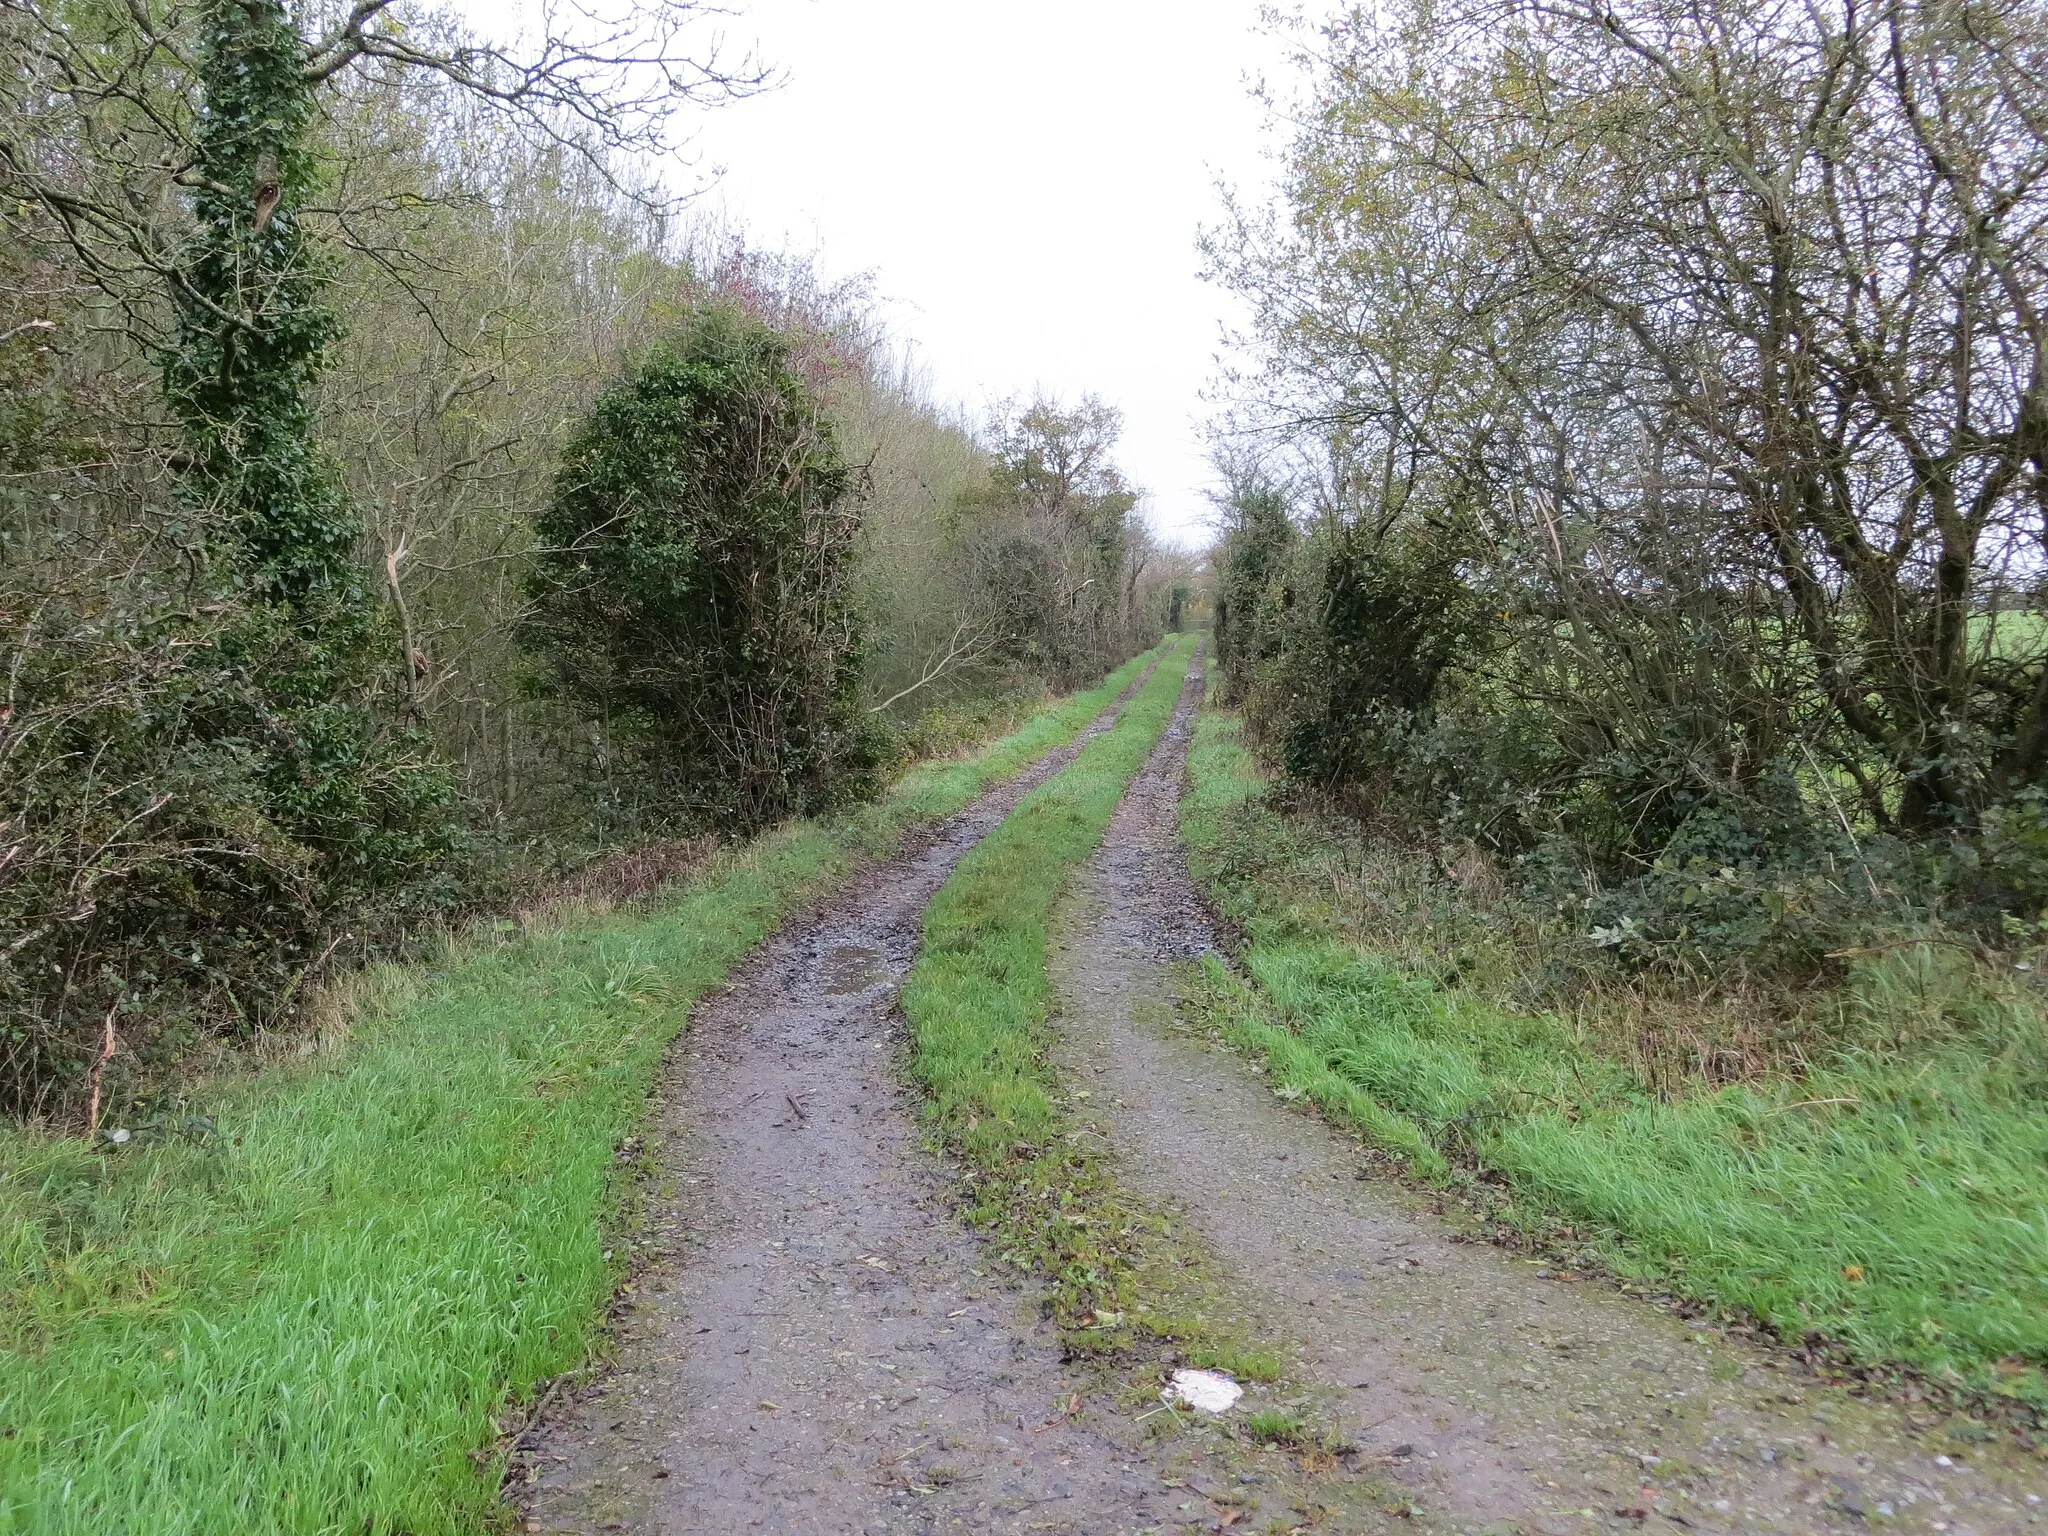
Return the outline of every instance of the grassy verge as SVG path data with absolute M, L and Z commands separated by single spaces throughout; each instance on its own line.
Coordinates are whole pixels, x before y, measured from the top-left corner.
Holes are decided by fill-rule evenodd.
M 1140 671 L 1143 657 L 972 758 L 914 769 L 883 802 L 832 822 L 789 825 L 718 859 L 651 905 L 520 931 L 511 926 L 450 944 L 438 965 L 367 975 L 348 1038 L 323 1057 L 229 1074 L 202 1088 L 204 1113 L 166 1119 L 117 1150 L 11 1130 L 0 1141 L 0 1531 L 63 1533 L 405 1532 L 407 1536 L 480 1529 L 496 1509 L 495 1413 L 586 1356 L 620 1268 L 604 1243 L 617 1192 L 614 1149 L 640 1116 L 663 1051 L 694 1000 L 779 923 L 862 860 L 888 852 L 912 822 L 949 813 L 1080 729 Z
M 1474 987 L 1450 986 L 1348 939 L 1334 905 L 1325 843 L 1264 803 L 1262 779 L 1228 715 L 1208 713 L 1199 722 L 1182 822 L 1197 876 L 1243 933 L 1245 981 L 1212 964 L 1198 981 L 1199 1000 L 1235 1042 L 1263 1055 L 1280 1085 L 1404 1160 L 1421 1179 L 1454 1186 L 1495 1222 L 1569 1247 L 1629 1283 L 1760 1320 L 1791 1342 L 1822 1342 L 1843 1361 L 1878 1372 L 1904 1365 L 1919 1379 L 2038 1416 L 2048 1401 L 2048 1084 L 2040 1019 L 2008 1020 L 1988 1050 L 1985 1037 L 1924 1041 L 1908 1049 L 1842 1051 L 1791 1077 L 1657 1094 L 1585 1032 L 1553 1014 L 1518 1012 Z
M 1111 731 L 1091 743 L 1068 769 L 1025 799 L 1007 821 L 964 859 L 925 913 L 925 945 L 901 998 L 912 1029 L 913 1071 L 926 1090 L 933 1129 L 966 1166 L 967 1216 L 988 1235 L 995 1257 L 1044 1285 L 1044 1305 L 1071 1353 L 1125 1373 L 1119 1399 L 1157 1437 L 1199 1431 L 1209 1455 L 1262 1446 L 1287 1450 L 1306 1474 L 1327 1473 L 1347 1446 L 1308 1412 L 1310 1398 L 1282 1401 L 1289 1383 L 1282 1353 L 1244 1331 L 1237 1307 L 1216 1283 L 1222 1269 L 1196 1236 L 1121 1187 L 1099 1141 L 1082 1134 L 1052 1058 L 1055 993 L 1047 962 L 1048 933 L 1071 875 L 1099 844 L 1121 797 L 1168 724 L 1185 675 L 1185 646 L 1175 649 Z M 1209 1421 L 1161 1407 L 1158 1373 L 1179 1363 L 1225 1371 L 1263 1394 L 1241 1419 Z M 1350 1475 L 1346 1498 L 1377 1498 L 1379 1485 Z
M 975 1193 L 970 1218 L 993 1231 L 1002 1256 L 1049 1279 L 1055 1313 L 1063 1327 L 1085 1333 L 1117 1329 L 1147 1217 L 1123 1204 L 1102 1167 L 1070 1135 L 1044 1033 L 1056 1000 L 1046 966 L 1047 927 L 1069 875 L 1097 846 L 1130 778 L 1140 769 L 1170 719 L 1182 683 L 1190 640 L 1174 644 L 1155 676 L 1129 703 L 1115 727 L 1090 743 L 1070 767 L 1025 798 L 1007 821 L 964 859 L 924 914 L 924 949 L 901 994 L 913 1041 L 913 1071 L 927 1093 L 937 1133 L 966 1161 Z

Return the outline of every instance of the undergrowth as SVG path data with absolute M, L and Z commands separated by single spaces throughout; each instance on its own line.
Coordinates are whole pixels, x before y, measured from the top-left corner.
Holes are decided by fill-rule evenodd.
M 1242 978 L 1211 961 L 1196 980 L 1194 1002 L 1236 1043 L 1264 1056 L 1279 1086 L 1401 1158 L 1419 1179 L 1455 1189 L 1503 1227 L 1566 1245 L 1627 1282 L 1760 1322 L 1788 1341 L 1881 1376 L 1905 1367 L 1910 1383 L 2005 1406 L 2038 1422 L 2048 1390 L 2048 1040 L 2039 1011 L 1953 976 L 1923 945 L 1863 957 L 1838 1006 L 1867 1014 L 1853 1046 L 1806 1054 L 1802 1067 L 1732 1083 L 1650 1081 L 1606 1033 L 1555 1012 L 1515 1007 L 1507 982 L 1490 988 L 1484 969 L 1425 960 L 1430 933 L 1408 934 L 1405 958 L 1347 919 L 1339 843 L 1272 806 L 1233 716 L 1207 712 L 1198 725 L 1182 822 L 1196 876 L 1241 936 Z
M 366 973 L 348 1030 L 325 1052 L 218 1077 L 174 1107 L 97 1144 L 12 1128 L 0 1140 L 0 1531 L 212 1536 L 348 1531 L 425 1536 L 478 1528 L 496 1506 L 495 1416 L 589 1354 L 620 1267 L 605 1244 L 620 1188 L 614 1150 L 640 1117 L 664 1049 L 697 998 L 779 923 L 865 858 L 885 854 L 915 820 L 944 815 L 1078 731 L 1138 673 L 1143 657 L 976 756 L 915 769 L 880 803 L 829 821 L 793 823 L 713 857 L 679 888 L 638 907 L 504 924 L 447 945 L 436 965 Z

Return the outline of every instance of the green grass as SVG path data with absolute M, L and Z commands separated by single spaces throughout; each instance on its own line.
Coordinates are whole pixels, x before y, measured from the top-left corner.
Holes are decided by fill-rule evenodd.
M 1187 1352 L 1187 1364 L 1193 1368 L 1221 1371 L 1241 1382 L 1274 1383 L 1285 1377 L 1285 1363 L 1276 1351 L 1231 1341 L 1212 1341 L 1197 1345 Z
M 994 1231 L 1001 1252 L 1051 1281 L 1056 1316 L 1069 1329 L 1086 1329 L 1102 1309 L 1115 1314 L 1133 1263 L 1138 1216 L 1122 1207 L 1102 1167 L 1068 1136 L 1056 1075 L 1046 1056 L 1047 1026 L 1056 999 L 1046 968 L 1047 927 L 1069 875 L 1097 846 L 1123 792 L 1170 720 L 1192 641 L 1172 642 L 1156 675 L 1129 703 L 1115 727 L 1089 743 L 1070 767 L 1025 798 L 1009 818 L 963 860 L 924 914 L 924 949 L 904 988 L 901 1002 L 912 1029 L 914 1074 L 927 1091 L 932 1122 L 943 1139 L 967 1160 L 977 1185 L 971 1217 Z
M 1244 1426 L 1247 1437 L 1255 1444 L 1289 1446 L 1301 1444 L 1308 1438 L 1309 1430 L 1306 1418 L 1300 1413 L 1281 1408 L 1269 1408 L 1254 1411 L 1246 1417 Z
M 731 853 L 655 903 L 542 931 L 495 933 L 448 944 L 439 964 L 371 976 L 346 1043 L 311 1061 L 233 1072 L 199 1089 L 213 1135 L 106 1151 L 17 1129 L 0 1139 L 0 1531 L 144 1536 L 477 1531 L 497 1510 L 496 1413 L 588 1355 L 620 1267 L 605 1245 L 619 1207 L 615 1149 L 640 1118 L 665 1045 L 697 999 L 755 944 L 864 858 L 886 853 L 914 820 L 946 814 L 1076 732 L 1137 673 L 1142 657 L 1095 689 L 1051 709 L 976 757 L 912 770 L 883 802 L 828 823 L 791 824 Z
M 1197 874 L 1247 937 L 1241 958 L 1249 983 L 1212 964 L 1199 981 L 1197 1000 L 1238 1044 L 1264 1056 L 1279 1084 L 1403 1159 L 1425 1181 L 1459 1183 L 1497 1218 L 1554 1240 L 1563 1235 L 1623 1278 L 1763 1320 L 1794 1341 L 1816 1332 L 1862 1367 L 1908 1366 L 1931 1382 L 2039 1411 L 2048 1401 L 2040 1367 L 2048 1361 L 2048 1033 L 2038 1015 L 2008 1018 L 1993 1032 L 1924 1040 L 1903 1049 L 1843 1051 L 1796 1076 L 1659 1098 L 1560 1017 L 1517 1013 L 1346 942 L 1308 880 L 1260 865 L 1268 850 L 1306 847 L 1262 801 L 1263 781 L 1230 716 L 1205 713 L 1198 727 L 1182 821 Z M 1906 953 L 1874 963 L 1866 991 L 1926 960 Z M 1482 1169 L 1507 1180 L 1504 1200 L 1470 1177 Z

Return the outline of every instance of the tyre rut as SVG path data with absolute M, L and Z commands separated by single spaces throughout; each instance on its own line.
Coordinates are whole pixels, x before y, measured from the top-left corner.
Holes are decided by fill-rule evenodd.
M 1144 683 L 1143 676 L 1079 737 L 874 869 L 763 947 L 696 1013 L 677 1044 L 646 1134 L 653 1175 L 639 1272 L 616 1317 L 614 1367 L 544 1417 L 513 1462 L 508 1482 L 529 1531 L 731 1532 L 1134 1531 L 1162 1526 L 1176 1499 L 1150 1466 L 1076 1400 L 1051 1330 L 1023 1317 L 1019 1299 L 991 1278 L 979 1242 L 952 1217 L 951 1180 L 923 1147 L 913 1095 L 902 1086 L 902 1028 L 893 997 L 917 950 L 920 912 L 955 865 L 1032 788 L 1066 765 Z

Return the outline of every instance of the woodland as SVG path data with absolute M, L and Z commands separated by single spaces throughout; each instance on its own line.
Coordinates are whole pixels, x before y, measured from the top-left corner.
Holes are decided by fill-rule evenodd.
M 159 1091 L 195 1049 L 286 1027 L 319 978 L 567 877 L 645 884 L 699 843 L 866 796 L 892 767 L 1100 673 L 1157 637 L 1190 563 L 1153 543 L 1113 458 L 1119 415 L 1100 400 L 1023 399 L 974 424 L 935 402 L 863 282 L 824 282 L 805 257 L 762 251 L 696 215 L 652 175 L 676 114 L 758 89 L 760 72 L 718 59 L 687 0 L 502 49 L 431 13 L 222 0 L 140 4 L 12 0 L 0 9 L 0 386 L 0 1100 L 11 1113 L 99 1120 L 103 1104 Z

